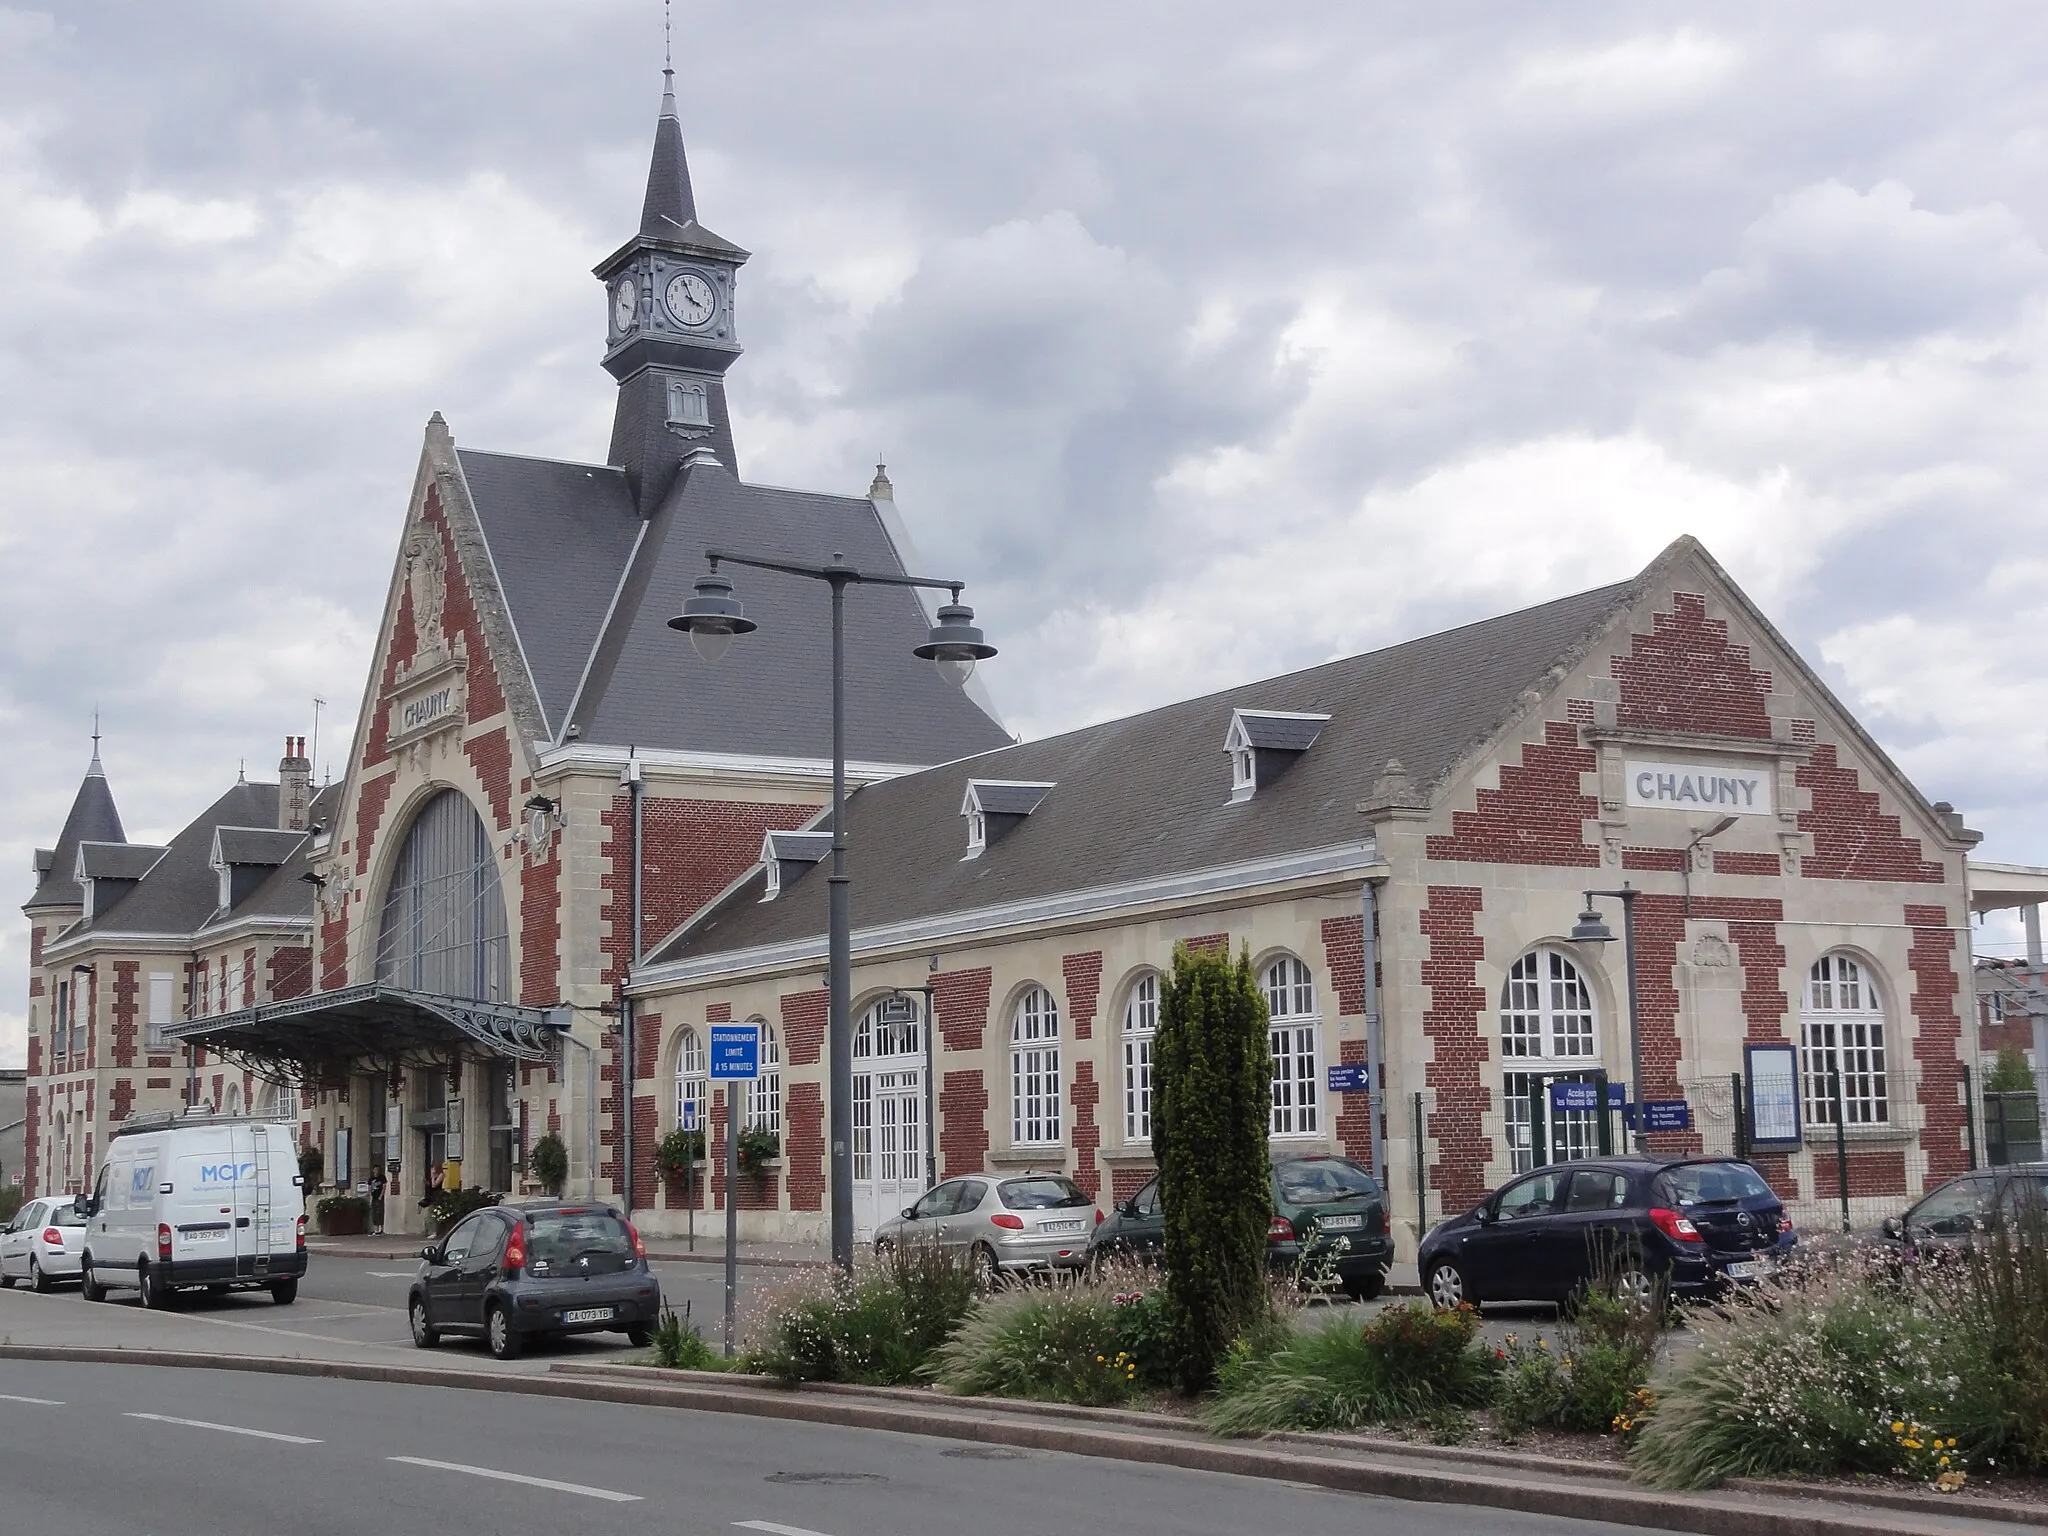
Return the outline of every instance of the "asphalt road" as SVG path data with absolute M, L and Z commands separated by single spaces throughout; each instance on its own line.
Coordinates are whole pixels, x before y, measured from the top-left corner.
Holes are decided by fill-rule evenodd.
M 122 1366 L 0 1361 L 0 1529 L 50 1536 L 271 1536 L 387 1536 L 391 1532 L 511 1533 L 624 1532 L 693 1536 L 749 1531 L 791 1536 L 1031 1536 L 1057 1531 L 1146 1536 L 1237 1536 L 1281 1527 L 1295 1536 L 1586 1536 L 1632 1528 L 1446 1505 L 1414 1504 L 1200 1472 L 837 1427 L 451 1389 Z

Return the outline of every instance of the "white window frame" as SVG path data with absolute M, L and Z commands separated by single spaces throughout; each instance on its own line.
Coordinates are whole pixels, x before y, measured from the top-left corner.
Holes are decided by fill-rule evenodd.
M 685 1104 L 695 1104 L 696 1131 L 704 1134 L 708 1145 L 708 1070 L 702 1040 L 695 1028 L 686 1025 L 680 1034 L 676 1052 L 675 1094 L 675 1127 L 681 1129 L 685 1118 Z
M 1149 1144 L 1151 1140 L 1152 1106 L 1152 1053 L 1157 1030 L 1160 975 L 1151 971 L 1135 980 L 1127 992 L 1120 1038 L 1124 1107 L 1124 1139 L 1127 1144 Z
M 779 1034 L 774 1025 L 763 1019 L 750 1020 L 759 1030 L 758 1076 L 747 1081 L 743 1129 L 762 1128 L 779 1136 L 782 1130 L 781 1049 Z
M 1318 1137 L 1322 1134 L 1321 1029 L 1314 978 L 1305 962 L 1290 954 L 1277 957 L 1264 967 L 1261 978 L 1269 1010 L 1270 1044 L 1273 1064 L 1269 1134 L 1276 1138 Z
M 1834 1060 L 1841 1076 L 1845 1128 L 1889 1125 L 1889 1075 L 1883 991 L 1866 962 L 1837 950 L 1821 957 L 1808 972 L 1801 1008 L 1802 1070 L 1808 1126 L 1832 1127 L 1836 1121 L 1827 1065 Z
M 1561 1066 L 1599 1066 L 1599 1014 L 1585 972 L 1573 957 L 1555 946 L 1537 946 L 1517 957 L 1502 984 L 1498 1016 L 1502 1065 L 1503 1126 L 1514 1173 L 1530 1172 L 1535 1166 L 1528 1092 L 1534 1080 Z M 1567 1110 L 1556 1118 L 1571 1157 L 1594 1155 L 1599 1144 L 1597 1112 Z M 1531 1070 L 1519 1070 L 1513 1063 L 1532 1063 Z
M 163 1027 L 174 1022 L 175 997 L 173 973 L 152 971 L 147 978 L 147 1044 L 152 1048 L 164 1045 Z
M 972 858 L 982 853 L 986 847 L 986 815 L 976 804 L 971 806 L 967 813 L 967 857 Z
M 1063 1127 L 1059 1019 L 1057 1004 L 1049 989 L 1034 985 L 1019 997 L 1013 1009 L 1010 1054 L 1011 1078 L 1012 1146 L 1023 1147 L 1060 1145 Z

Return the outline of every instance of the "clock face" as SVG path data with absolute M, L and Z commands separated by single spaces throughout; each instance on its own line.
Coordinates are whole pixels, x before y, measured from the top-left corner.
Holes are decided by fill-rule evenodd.
M 701 326 L 713 316 L 716 305 L 715 294 L 709 282 L 697 272 L 682 272 L 670 279 L 665 292 L 667 307 L 679 323 L 688 327 Z
M 615 329 L 623 331 L 631 327 L 637 315 L 638 298 L 634 282 L 629 279 L 619 283 L 613 291 L 613 317 Z

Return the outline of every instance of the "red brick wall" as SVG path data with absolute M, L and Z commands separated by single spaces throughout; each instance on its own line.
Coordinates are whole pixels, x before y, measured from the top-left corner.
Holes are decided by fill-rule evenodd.
M 511 751 L 506 731 L 502 728 L 464 742 L 463 749 L 488 797 L 500 832 L 509 832 L 511 828 Z M 473 689 L 470 697 L 471 719 L 475 718 L 475 693 Z
M 987 1120 L 989 1097 L 981 1070 L 947 1071 L 943 1077 L 939 1101 L 941 1121 L 940 1151 L 942 1161 L 941 1178 L 982 1171 L 990 1143 Z
M 1151 1165 L 1122 1165 L 1112 1169 L 1111 1186 L 1111 1198 L 1119 1205 L 1133 1197 L 1142 1186 L 1153 1177 L 1157 1170 Z
M 1518 765 L 1500 764 L 1498 789 L 1477 789 L 1474 810 L 1452 812 L 1452 833 L 1428 838 L 1428 858 L 1493 863 L 1591 867 L 1599 865 L 1599 850 L 1585 840 L 1583 823 L 1598 816 L 1597 797 L 1583 793 L 1581 775 L 1596 770 L 1596 753 L 1578 745 L 1578 729 L 1567 723 L 1549 722 L 1543 743 L 1523 746 Z
M 786 1059 L 793 1066 L 815 1065 L 820 1059 L 829 1021 L 829 989 L 816 990 L 782 995 L 778 1001 Z
M 1768 877 L 1779 877 L 1782 873 L 1782 863 L 1778 856 L 1766 853 L 1728 851 L 1714 853 L 1713 866 L 1716 873 Z
M 1103 955 L 1098 951 L 1065 955 L 1062 960 L 1067 996 L 1067 1012 L 1073 1026 L 1074 1039 L 1091 1039 L 1093 1023 L 1098 1014 Z
M 254 1006 L 257 1000 L 257 951 L 253 946 L 244 950 L 242 968 L 241 1006 L 246 1009 Z
M 637 1209 L 653 1208 L 657 1202 L 657 1174 L 654 1161 L 654 1150 L 659 1134 L 659 1100 L 652 1094 L 634 1097 L 635 1118 L 633 1127 L 632 1202 Z
M 115 1080 L 111 1088 L 109 1118 L 111 1122 L 117 1123 L 125 1120 L 132 1110 L 136 1092 L 132 1079 L 124 1076 Z
M 1966 1112 L 1962 1100 L 1962 1066 L 1956 1055 L 1961 1030 L 1958 1003 L 1961 981 L 1955 967 L 1956 935 L 1947 925 L 1950 913 L 1941 906 L 1907 904 L 1904 909 L 1905 922 L 1914 925 L 1914 939 L 1907 958 L 1915 979 L 1910 1008 L 1917 1023 L 1914 1054 L 1921 1068 L 1921 1097 L 1925 1120 L 1921 1140 L 1928 1159 L 1929 1184 L 1967 1170 Z
M 822 1211 L 827 1188 L 822 1085 L 814 1081 L 791 1082 L 786 1088 L 784 1152 L 790 1209 L 794 1211 Z
M 1363 916 L 1359 914 L 1346 917 L 1324 918 L 1320 926 L 1325 955 L 1336 988 L 1339 1016 L 1360 1017 L 1368 1010 L 1363 963 Z
M 390 642 L 378 675 L 378 683 L 372 705 L 372 718 L 366 735 L 362 763 L 364 767 L 373 767 L 388 760 L 390 755 L 386 743 L 390 734 L 390 712 L 393 702 L 392 694 L 400 666 L 409 664 L 418 650 L 414 615 L 411 606 L 409 585 L 401 582 Z
M 384 811 L 396 784 L 396 776 L 387 774 L 364 782 L 359 793 L 355 831 L 355 875 L 359 881 L 367 874 L 371 861 L 374 843 L 382 821 Z
M 1484 957 L 1484 941 L 1476 935 L 1474 919 L 1483 908 L 1482 892 L 1474 887 L 1430 886 L 1420 928 L 1429 948 L 1421 973 L 1432 997 L 1422 1024 L 1434 1051 L 1424 1078 L 1436 1101 L 1426 1120 L 1425 1133 L 1436 1149 L 1429 1183 L 1440 1192 L 1443 1214 L 1460 1211 L 1475 1203 L 1486 1187 L 1485 1170 L 1493 1155 L 1493 1143 L 1480 1129 L 1481 1116 L 1492 1108 L 1492 1093 L 1486 1082 L 1490 1051 L 1480 1022 L 1487 1012 L 1487 994 L 1477 983 L 1477 966 Z
M 1851 1197 L 1880 1196 L 1905 1196 L 1908 1192 L 1904 1149 L 1858 1149 L 1852 1145 L 1848 1153 L 1849 1190 Z M 1815 1187 L 1809 1198 L 1819 1202 L 1839 1198 L 1839 1165 L 1835 1152 L 1830 1148 L 1826 1150 L 1815 1149 L 1813 1158 Z M 1929 1184 L 1949 1175 L 1930 1168 Z
M 1071 1139 L 1075 1157 L 1073 1177 L 1076 1183 L 1092 1197 L 1100 1190 L 1100 1174 L 1095 1157 L 1102 1139 L 1094 1116 L 1102 1094 L 1095 1077 L 1095 1064 L 1084 1059 L 1075 1064 L 1070 1085 L 1070 1099 L 1074 1109 Z
M 311 952 L 309 948 L 298 946 L 282 946 L 272 951 L 268 961 L 268 996 L 273 1002 L 303 996 L 311 990 Z
M 1227 956 L 1229 948 L 1229 934 L 1225 932 L 1192 937 L 1181 941 L 1190 954 L 1203 953 L 1217 953 Z
M 771 830 L 791 830 L 807 822 L 819 807 L 656 797 L 643 797 L 642 950 L 653 947 L 757 862 L 764 835 Z M 622 789 L 602 817 L 606 863 L 604 912 L 611 928 L 605 944 L 607 981 L 614 978 L 631 957 L 631 793 Z
M 949 1051 L 968 1051 L 981 1049 L 988 1018 L 992 972 L 988 967 L 964 971 L 935 973 L 931 976 L 934 1010 L 944 1048 Z M 977 1171 L 978 1164 L 964 1171 Z
M 139 962 L 117 961 L 113 964 L 114 980 L 112 991 L 112 1030 L 113 1064 L 116 1068 L 131 1068 L 136 1065 L 138 1025 L 138 982 Z
M 1811 792 L 1812 809 L 1799 814 L 1800 828 L 1813 834 L 1814 852 L 1801 861 L 1801 873 L 1810 878 L 1941 883 L 1946 879 L 1941 863 L 1923 860 L 1919 840 L 1902 836 L 1900 818 L 1882 814 L 1878 794 L 1862 790 L 1856 768 L 1839 764 L 1835 746 L 1817 745 L 1809 761 L 1797 769 L 1797 783 Z
M 1685 856 L 1682 850 L 1657 848 L 1624 847 L 1622 851 L 1622 867 L 1626 870 L 1658 871 L 1678 873 L 1684 870 Z
M 1621 687 L 1616 722 L 1623 727 L 1767 738 L 1773 734 L 1765 702 L 1772 689 L 1771 674 L 1750 668 L 1748 647 L 1728 644 L 1726 622 L 1707 618 L 1705 597 L 1695 593 L 1674 592 L 1672 612 L 1653 614 L 1651 634 L 1634 634 L 1629 657 L 1615 656 L 1610 671 Z
M 39 1087 L 29 1086 L 25 1099 L 25 1153 L 23 1169 L 25 1195 L 32 1196 L 44 1192 L 40 1167 L 43 1133 L 43 1094 Z M 40 1041 L 32 1036 L 29 1042 L 29 1074 L 32 1081 L 40 1075 Z
M 1368 1095 L 1362 1092 L 1330 1096 L 1336 1101 L 1335 1126 L 1340 1144 L 1345 1154 L 1365 1166 L 1372 1167 L 1373 1138 L 1371 1112 Z M 1340 1043 L 1338 1057 L 1340 1064 L 1365 1065 L 1367 1056 L 1366 1043 L 1361 1040 L 1345 1040 Z M 1383 1170 L 1373 1169 L 1385 1183 Z
M 545 858 L 534 858 L 530 851 L 520 867 L 520 917 L 521 937 L 520 978 L 521 1001 L 527 1006 L 540 1007 L 559 1001 L 563 994 L 560 977 L 561 899 L 562 864 L 559 838 L 550 840 Z

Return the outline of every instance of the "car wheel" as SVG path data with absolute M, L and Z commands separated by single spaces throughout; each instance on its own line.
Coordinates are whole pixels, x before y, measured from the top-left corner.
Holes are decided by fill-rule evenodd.
M 1631 1312 L 1640 1314 L 1652 1308 L 1655 1304 L 1658 1287 L 1656 1278 L 1640 1268 L 1630 1267 L 1624 1269 L 1615 1276 L 1613 1283 L 1613 1293 L 1622 1306 Z
M 1353 1300 L 1363 1302 L 1377 1299 L 1385 1289 L 1385 1271 L 1374 1271 L 1367 1274 L 1346 1279 L 1343 1283 L 1344 1292 Z
M 971 1266 L 976 1287 L 985 1291 L 993 1290 L 999 1282 L 1001 1272 L 992 1250 L 983 1244 L 976 1244 L 971 1253 Z
M 509 1360 L 516 1358 L 521 1352 L 523 1342 L 521 1336 L 512 1326 L 508 1310 L 501 1304 L 492 1304 L 486 1319 L 486 1338 L 491 1353 L 496 1359 Z
M 409 1321 L 412 1338 L 416 1348 L 431 1349 L 438 1346 L 441 1336 L 439 1330 L 430 1324 L 423 1298 L 414 1297 L 409 1304 Z
M 31 1254 L 29 1266 L 29 1283 L 32 1290 L 40 1294 L 48 1294 L 53 1288 L 53 1284 L 35 1256 Z
M 169 1305 L 170 1295 L 169 1289 L 158 1279 L 155 1272 L 146 1260 L 138 1261 L 137 1283 L 140 1303 L 145 1310 L 164 1310 Z
M 81 1294 L 86 1301 L 96 1303 L 104 1301 L 107 1293 L 106 1288 L 97 1281 L 90 1254 L 83 1256 L 81 1267 Z
M 645 1349 L 651 1345 L 653 1338 L 652 1328 L 642 1325 L 627 1328 L 626 1334 L 631 1347 Z
M 1473 1301 L 1465 1278 L 1460 1268 L 1450 1261 L 1440 1261 L 1430 1270 L 1427 1288 L 1430 1300 L 1438 1309 L 1451 1310 Z
M 875 1251 L 878 1261 L 885 1263 L 889 1262 L 894 1252 L 894 1243 L 887 1239 L 878 1239 L 875 1244 Z
M 298 1289 L 298 1277 L 290 1277 L 270 1283 L 268 1288 L 274 1304 L 287 1307 L 295 1302 Z

